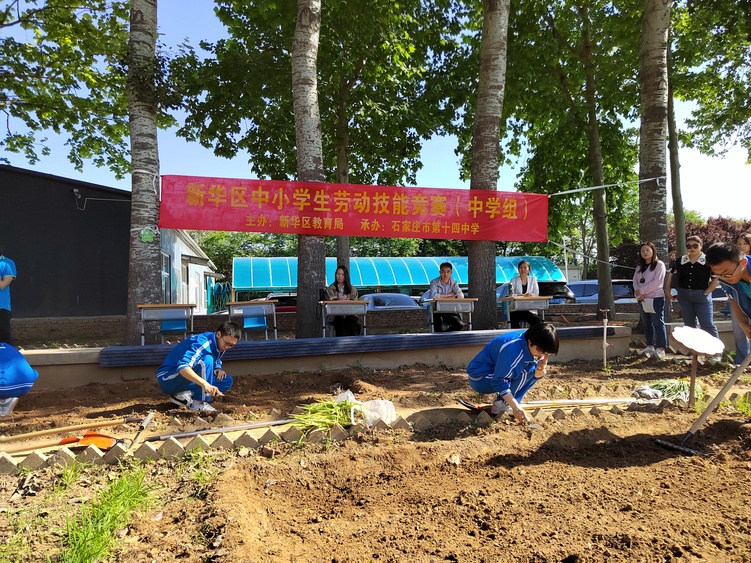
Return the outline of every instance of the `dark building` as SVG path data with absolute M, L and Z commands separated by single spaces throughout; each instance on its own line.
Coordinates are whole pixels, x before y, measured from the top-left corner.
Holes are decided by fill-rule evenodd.
M 0 249 L 17 264 L 18 278 L 11 284 L 12 318 L 61 317 L 122 315 L 126 314 L 131 196 L 129 192 L 8 166 L 0 166 Z

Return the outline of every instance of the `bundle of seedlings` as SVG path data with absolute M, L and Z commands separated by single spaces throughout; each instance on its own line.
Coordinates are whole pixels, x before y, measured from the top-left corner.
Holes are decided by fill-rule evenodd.
M 296 427 L 305 435 L 312 431 L 317 430 L 328 431 L 337 424 L 343 427 L 348 427 L 355 423 L 354 418 L 356 412 L 361 403 L 359 401 L 343 400 L 325 400 L 301 406 L 302 413 L 292 415 L 293 420 L 292 425 Z
M 676 379 L 661 380 L 651 383 L 648 387 L 661 391 L 664 398 L 672 401 L 681 400 L 688 402 L 690 390 L 690 380 L 682 378 Z M 695 388 L 695 398 L 700 399 L 705 395 L 698 383 Z

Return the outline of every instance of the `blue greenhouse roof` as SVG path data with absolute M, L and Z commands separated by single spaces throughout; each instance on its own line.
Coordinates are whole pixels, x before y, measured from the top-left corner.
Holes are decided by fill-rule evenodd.
M 439 265 L 443 262 L 450 262 L 453 267 L 453 276 L 461 286 L 468 284 L 468 257 L 352 257 L 350 261 L 350 273 L 351 283 L 357 288 L 380 287 L 385 288 L 427 287 L 431 280 L 439 275 Z M 233 261 L 232 288 L 238 291 L 295 291 L 297 287 L 297 257 L 277 257 L 269 258 L 247 257 L 235 257 Z M 566 281 L 565 277 L 557 265 L 547 258 L 534 256 L 519 256 L 515 257 L 496 257 L 496 284 L 505 283 L 517 274 L 517 263 L 524 258 L 530 262 L 532 274 L 540 281 Z M 337 264 L 336 257 L 326 258 L 326 275 L 327 283 L 332 283 Z

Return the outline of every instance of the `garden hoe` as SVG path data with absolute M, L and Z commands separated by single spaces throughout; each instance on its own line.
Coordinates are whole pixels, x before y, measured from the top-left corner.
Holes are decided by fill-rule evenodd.
M 672 449 L 688 455 L 703 455 L 699 451 L 688 448 L 685 444 L 691 440 L 702 425 L 751 363 L 751 354 L 749 354 L 740 365 L 739 364 L 727 382 L 712 400 L 705 409 L 680 442 L 680 444 L 676 444 L 662 440 L 655 440 L 659 445 L 669 449 Z

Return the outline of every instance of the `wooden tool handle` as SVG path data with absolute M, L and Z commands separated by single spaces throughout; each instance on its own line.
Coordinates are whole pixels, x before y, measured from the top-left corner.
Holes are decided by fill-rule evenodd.
M 26 440 L 53 434 L 68 433 L 86 429 L 108 427 L 135 422 L 141 422 L 143 419 L 139 417 L 135 418 L 127 418 L 110 421 L 103 421 L 55 428 L 33 432 L 11 436 L 0 436 L 0 444 Z

